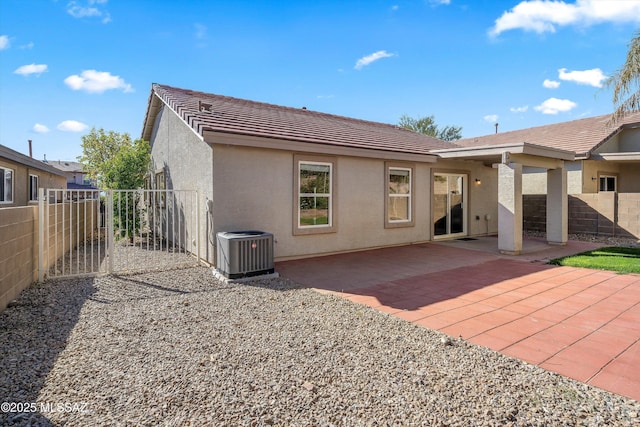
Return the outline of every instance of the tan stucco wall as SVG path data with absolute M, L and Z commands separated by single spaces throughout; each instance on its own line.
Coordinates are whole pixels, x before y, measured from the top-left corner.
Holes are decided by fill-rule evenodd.
M 528 167 L 524 166 L 523 169 L 523 195 L 546 194 L 547 186 L 547 169 Z M 567 194 L 581 194 L 583 191 L 583 175 L 581 170 L 583 161 L 579 161 L 569 162 L 565 162 L 565 167 L 567 171 Z
M 429 241 L 432 235 L 431 201 L 432 169 L 443 172 L 469 173 L 467 216 L 470 236 L 497 232 L 496 171 L 479 163 L 463 162 L 413 163 L 415 170 L 413 193 L 415 208 L 415 225 L 411 227 L 385 228 L 384 214 L 385 192 L 385 160 L 344 156 L 336 157 L 336 178 L 335 211 L 337 231 L 331 234 L 293 235 L 294 220 L 293 207 L 296 202 L 293 185 L 294 152 L 216 144 L 214 148 L 214 215 L 216 232 L 255 229 L 273 233 L 275 238 L 275 257 L 279 259 L 340 252 Z M 475 177 L 483 182 L 478 185 L 474 183 Z M 303 154 L 311 159 L 314 154 Z M 489 221 L 484 220 L 487 213 L 490 217 Z
M 165 106 L 163 110 L 159 112 L 152 136 L 152 154 L 153 158 L 152 171 L 152 179 L 157 172 L 165 171 L 167 185 L 167 189 L 186 190 L 194 190 L 198 192 L 200 216 L 201 217 L 199 234 L 200 257 L 210 263 L 214 262 L 215 252 L 214 247 L 215 237 L 211 230 L 213 217 L 207 214 L 207 201 L 213 200 L 213 179 L 211 171 L 213 163 L 211 147 L 203 141 L 174 114 Z M 195 245 L 188 249 L 195 252 Z
M 624 129 L 622 132 L 614 136 L 595 150 L 596 153 L 607 153 L 630 152 L 640 152 L 640 129 Z
M 0 313 L 4 310 L 8 303 L 17 297 L 21 291 L 37 281 L 38 275 L 38 205 L 21 207 L 5 208 L 0 208 L 0 259 Z
M 37 204 L 37 202 L 29 202 L 29 175 L 35 175 L 39 177 L 39 187 L 50 189 L 65 189 L 67 181 L 65 177 L 53 174 L 49 172 L 30 167 L 4 158 L 0 158 L 0 167 L 12 169 L 14 173 L 13 203 L 0 203 L 0 208 L 16 206 L 25 206 L 31 204 Z

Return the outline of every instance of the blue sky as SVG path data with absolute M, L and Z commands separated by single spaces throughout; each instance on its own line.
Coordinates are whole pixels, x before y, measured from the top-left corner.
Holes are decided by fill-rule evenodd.
M 33 140 L 34 158 L 74 160 L 81 154 L 81 137 L 95 127 L 140 136 L 151 86 L 154 82 L 190 89 L 388 123 L 396 123 L 402 114 L 418 117 L 434 114 L 437 124 L 462 126 L 464 138 L 493 133 L 496 121 L 501 132 L 604 114 L 612 112 L 611 94 L 601 83 L 624 64 L 628 43 L 640 25 L 640 1 L 620 0 L 541 1 L 445 0 L 296 1 L 40 0 L 1 0 L 0 5 L 0 144 L 28 154 L 28 139 Z

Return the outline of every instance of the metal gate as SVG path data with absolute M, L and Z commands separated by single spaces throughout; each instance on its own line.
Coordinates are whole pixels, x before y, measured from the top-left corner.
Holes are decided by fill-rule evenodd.
M 39 189 L 39 277 L 40 283 L 47 278 L 108 274 L 122 274 L 153 270 L 168 269 L 196 265 L 200 259 L 199 236 L 199 207 L 197 191 L 184 190 L 81 190 Z

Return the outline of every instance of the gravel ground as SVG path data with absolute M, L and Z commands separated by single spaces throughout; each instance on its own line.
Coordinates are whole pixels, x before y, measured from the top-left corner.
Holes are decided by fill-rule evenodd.
M 134 275 L 54 281 L 27 289 L 0 317 L 0 402 L 14 402 L 8 411 L 0 411 L 0 425 L 58 425 L 81 426 L 124 425 L 307 426 L 475 426 L 640 425 L 640 403 L 543 370 L 485 348 L 429 330 L 334 296 L 303 288 L 282 278 L 233 285 L 215 281 L 209 268 L 195 267 Z

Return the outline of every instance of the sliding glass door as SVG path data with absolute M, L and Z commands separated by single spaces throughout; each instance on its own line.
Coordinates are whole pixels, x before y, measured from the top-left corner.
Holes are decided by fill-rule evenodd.
M 465 212 L 466 198 L 466 187 L 467 175 L 462 174 L 458 174 L 434 173 L 433 204 L 434 237 L 453 237 L 459 235 L 466 235 L 466 216 Z

